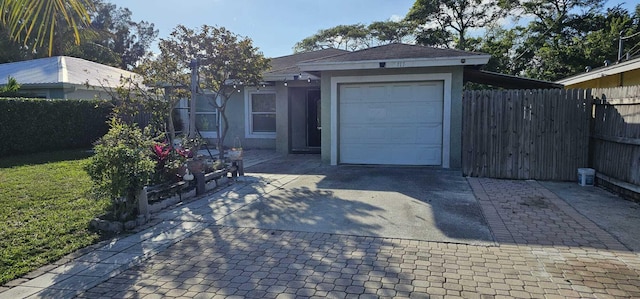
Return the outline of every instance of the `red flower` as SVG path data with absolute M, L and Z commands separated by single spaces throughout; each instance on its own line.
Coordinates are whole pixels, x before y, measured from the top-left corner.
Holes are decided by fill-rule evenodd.
M 171 147 L 163 143 L 158 143 L 154 145 L 152 149 L 158 160 L 162 161 L 166 160 L 169 156 L 171 149 Z

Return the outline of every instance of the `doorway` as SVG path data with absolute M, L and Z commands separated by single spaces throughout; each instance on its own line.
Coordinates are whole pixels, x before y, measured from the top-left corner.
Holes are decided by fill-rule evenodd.
M 321 105 L 320 90 L 308 90 L 307 93 L 307 147 L 321 147 Z
M 289 88 L 290 136 L 290 153 L 320 153 L 321 139 L 321 95 L 318 87 L 297 87 Z

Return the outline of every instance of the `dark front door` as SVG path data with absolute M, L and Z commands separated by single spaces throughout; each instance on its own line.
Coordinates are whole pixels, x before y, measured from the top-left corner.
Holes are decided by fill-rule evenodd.
M 320 90 L 309 90 L 307 93 L 307 143 L 308 147 L 321 147 L 321 103 Z

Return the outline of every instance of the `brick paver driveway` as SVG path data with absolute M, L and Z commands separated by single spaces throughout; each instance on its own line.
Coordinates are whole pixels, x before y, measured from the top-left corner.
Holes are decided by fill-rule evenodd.
M 468 178 L 468 180 L 497 243 L 476 245 L 385 237 L 378 237 L 229 226 L 223 226 L 206 221 L 205 216 L 190 212 L 177 217 L 177 221 L 200 223 L 195 233 L 162 250 L 140 263 L 81 293 L 82 298 L 219 298 L 229 297 L 280 298 L 309 297 L 350 298 L 404 297 L 419 298 L 607 298 L 640 297 L 640 258 L 637 253 L 628 250 L 614 238 L 536 182 Z M 266 193 L 286 188 L 298 175 L 280 173 L 259 175 L 265 180 L 272 180 L 261 189 Z

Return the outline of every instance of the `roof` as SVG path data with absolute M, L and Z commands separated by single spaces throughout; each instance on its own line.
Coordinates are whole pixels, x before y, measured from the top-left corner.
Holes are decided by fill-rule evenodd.
M 484 84 L 507 89 L 549 89 L 564 88 L 562 84 L 541 80 L 521 77 L 510 75 L 487 71 L 480 70 L 469 68 L 465 68 L 464 73 L 464 82 L 472 82 L 480 84 Z
M 397 43 L 389 44 L 341 54 L 323 58 L 312 61 L 303 62 L 299 64 L 301 70 L 306 71 L 338 70 L 355 69 L 392 68 L 415 67 L 447 66 L 458 65 L 482 65 L 487 63 L 490 57 L 488 54 L 464 51 L 453 49 L 446 49 L 415 45 Z
M 389 59 L 425 58 L 458 57 L 466 56 L 483 55 L 480 53 L 470 52 L 453 49 L 446 49 L 415 45 L 395 43 L 379 46 L 378 46 L 356 51 L 344 53 L 340 55 L 317 60 L 316 62 L 334 62 L 359 61 Z
M 590 70 L 590 71 L 569 77 L 556 81 L 556 83 L 567 85 L 571 85 L 580 83 L 596 79 L 603 77 L 617 74 L 629 71 L 631 70 L 640 69 L 640 57 L 632 59 L 611 65 Z
M 132 72 L 101 64 L 78 58 L 63 56 L 51 57 L 10 63 L 0 64 L 0 85 L 7 84 L 9 76 L 13 77 L 21 86 L 38 85 L 58 85 L 62 84 L 81 85 L 87 85 L 98 87 L 105 87 L 114 88 L 120 85 L 120 77 L 140 79 L 142 77 Z
M 342 54 L 349 53 L 349 51 L 332 48 L 323 49 L 315 51 L 299 53 L 280 57 L 272 58 L 270 63 L 271 67 L 268 71 L 263 74 L 263 75 L 268 82 L 269 79 L 280 80 L 284 77 L 289 77 L 302 73 L 298 65 L 300 62 L 306 62 Z

